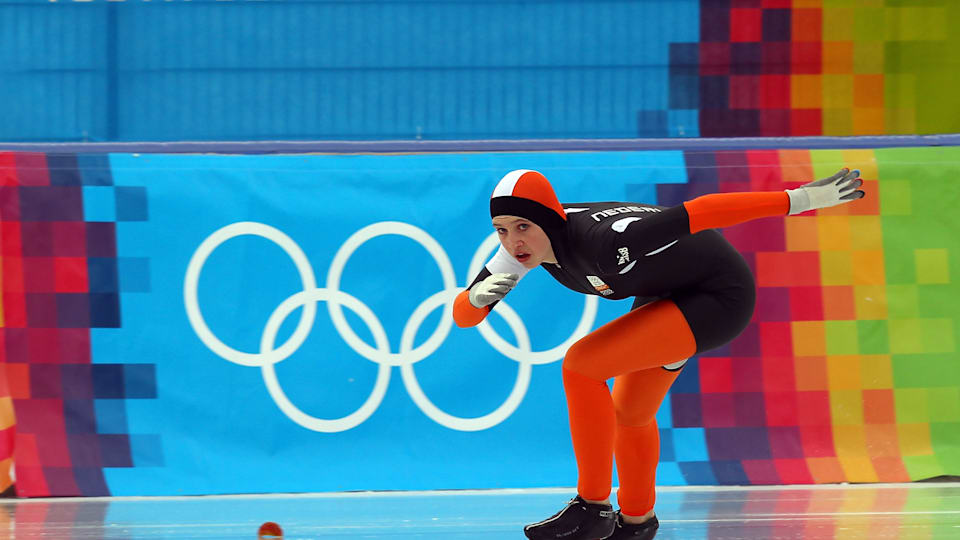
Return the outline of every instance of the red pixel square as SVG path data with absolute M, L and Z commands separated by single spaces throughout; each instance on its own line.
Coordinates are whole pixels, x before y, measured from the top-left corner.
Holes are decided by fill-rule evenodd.
M 23 270 L 23 259 L 18 256 L 4 256 L 2 259 L 2 268 L 3 272 L 2 277 L 3 287 L 3 291 L 9 293 L 23 293 L 25 288 Z
M 822 299 L 822 289 L 819 287 L 792 287 L 790 290 L 791 316 L 794 321 L 820 321 L 824 320 L 824 313 Z
M 22 256 L 22 232 L 20 222 L 3 222 L 0 226 L 0 233 L 2 233 L 2 239 L 0 239 L 0 253 L 5 257 L 17 257 Z
M 796 393 L 798 404 L 799 420 L 798 424 L 802 426 L 813 426 L 826 427 L 829 431 L 832 427 L 829 392 L 825 391 L 802 391 Z M 829 438 L 832 442 L 832 433 Z
M 792 43 L 791 52 L 791 73 L 795 75 L 804 74 L 818 74 L 822 73 L 822 43 L 818 41 L 814 42 L 795 42 Z
M 0 186 L 17 186 L 18 184 L 16 173 L 16 165 L 14 153 L 10 152 L 0 152 Z M 2 219 L 10 219 L 5 217 Z
M 760 191 L 777 190 L 782 189 L 782 176 L 780 164 L 780 157 L 778 151 L 774 150 L 749 150 L 747 153 L 747 159 L 750 169 L 751 190 L 756 191 Z
M 43 469 L 38 466 L 30 466 L 22 465 L 19 457 L 20 453 L 19 446 L 14 458 L 16 465 L 16 473 L 17 477 L 16 486 L 18 496 L 25 497 L 43 497 L 51 495 L 43 473 Z M 47 505 L 36 505 L 36 509 L 29 505 L 23 505 L 24 507 L 29 508 L 34 511 L 40 511 L 45 509 Z M 18 509 L 17 518 L 25 520 L 30 519 L 25 515 L 21 517 Z M 29 521 L 32 523 L 42 523 L 46 521 Z M 18 433 L 18 445 L 21 444 Z
M 14 157 L 20 186 L 48 186 L 50 185 L 46 154 L 33 152 L 17 152 Z
M 82 257 L 86 256 L 86 226 L 85 222 L 53 222 L 52 237 L 53 235 L 53 255 L 65 257 Z
M 756 256 L 757 285 L 771 287 L 787 287 L 820 286 L 820 261 L 818 252 L 758 252 Z
M 75 293 L 88 292 L 88 283 L 87 262 L 85 257 L 54 257 L 54 266 L 55 292 L 64 293 Z
M 783 391 L 785 392 L 767 392 L 764 394 L 765 398 L 765 411 L 768 426 L 797 426 L 799 423 L 799 415 L 797 407 L 796 396 L 795 392 Z
M 761 75 L 759 83 L 759 108 L 764 109 L 779 109 L 783 110 L 791 108 L 791 85 L 789 75 Z
M 817 136 L 823 134 L 822 119 L 822 113 L 821 109 L 793 109 L 791 112 L 791 135 L 796 136 Z
M 6 363 L 5 367 L 10 395 L 14 400 L 21 399 L 30 399 L 30 364 L 24 363 Z
M 733 388 L 732 381 L 731 359 L 727 357 L 710 357 L 709 359 L 705 358 L 700 360 L 699 367 L 701 392 L 732 392 Z
M 795 372 L 794 361 L 790 353 L 786 356 L 768 355 L 764 354 L 762 358 L 763 390 L 767 392 L 796 392 Z M 765 326 L 770 325 L 777 325 L 786 326 L 789 333 L 789 323 L 760 323 Z M 789 346 L 790 337 L 787 337 L 787 345 Z M 761 328 L 761 334 L 762 336 L 765 328 Z
M 730 12 L 730 38 L 731 42 L 762 42 L 762 10 L 754 8 L 733 8 Z
M 28 346 L 29 362 L 33 364 L 42 363 L 56 363 L 59 356 L 59 348 L 58 337 L 56 328 L 27 328 L 28 338 Z
M 803 445 L 803 452 L 804 456 L 809 458 L 816 457 L 835 457 L 835 450 L 833 440 L 832 426 L 828 425 L 817 425 L 815 426 L 801 426 L 801 438 Z
M 774 461 L 781 478 L 781 481 L 785 484 L 813 484 L 814 480 L 810 472 L 805 459 L 800 458 L 798 459 L 775 459 Z
M 792 333 L 790 322 L 759 322 L 759 327 L 761 346 L 761 352 L 764 357 L 773 359 L 780 358 L 792 358 L 793 354 Z M 793 383 L 791 378 L 791 386 Z
M 54 292 L 54 282 L 55 284 L 53 258 L 49 257 L 23 257 L 24 287 L 25 292 Z
M 25 433 L 22 429 L 18 429 L 15 439 L 15 446 L 14 457 L 17 467 L 18 477 L 21 467 L 33 467 L 41 465 L 36 441 L 36 435 L 29 433 Z M 20 402 L 15 405 L 20 405 Z
M 23 292 L 4 292 L 2 297 L 4 310 L 4 326 L 8 328 L 22 328 L 26 327 L 26 299 Z M 6 261 L 4 261 L 4 269 L 6 273 Z

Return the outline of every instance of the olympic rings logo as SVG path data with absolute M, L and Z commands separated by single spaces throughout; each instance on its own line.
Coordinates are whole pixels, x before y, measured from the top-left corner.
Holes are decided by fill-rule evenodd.
M 573 343 L 588 333 L 596 318 L 597 296 L 587 296 L 579 323 L 566 341 L 548 350 L 533 351 L 525 325 L 515 311 L 502 300 L 496 310 L 515 335 L 518 347 L 508 343 L 485 320 L 476 329 L 495 350 L 518 363 L 518 374 L 511 393 L 497 409 L 480 417 L 466 418 L 450 415 L 433 404 L 420 387 L 413 365 L 433 354 L 447 337 L 453 324 L 452 307 L 454 298 L 481 269 L 499 242 L 495 232 L 485 239 L 473 256 L 463 287 L 457 287 L 452 266 L 446 253 L 435 239 L 421 229 L 406 223 L 389 221 L 366 226 L 348 238 L 334 256 L 325 287 L 317 287 L 314 271 L 302 249 L 286 234 L 271 226 L 254 222 L 238 222 L 215 231 L 200 244 L 188 263 L 184 283 L 184 304 L 190 324 L 204 345 L 221 358 L 240 365 L 260 368 L 267 390 L 281 411 L 300 426 L 317 432 L 340 432 L 354 428 L 368 419 L 379 406 L 387 390 L 393 366 L 399 367 L 403 383 L 413 402 L 432 420 L 448 428 L 463 431 L 479 431 L 498 425 L 517 409 L 528 389 L 533 365 L 550 363 L 559 360 Z M 271 241 L 284 250 L 296 266 L 303 288 L 282 302 L 271 314 L 262 333 L 259 352 L 249 353 L 232 348 L 216 337 L 205 322 L 198 301 L 198 284 L 203 267 L 212 252 L 228 240 L 245 235 L 259 236 Z M 294 354 L 304 342 L 313 327 L 317 305 L 321 301 L 326 303 L 333 325 L 341 337 L 356 353 L 379 366 L 373 389 L 364 403 L 353 413 L 338 419 L 322 419 L 306 414 L 290 401 L 278 380 L 274 366 Z M 392 352 L 382 323 L 367 305 L 339 288 L 344 268 L 352 254 L 368 240 L 385 235 L 399 235 L 416 241 L 430 253 L 440 269 L 444 289 L 425 299 L 411 314 L 403 328 L 398 352 Z M 428 339 L 417 347 L 413 340 L 425 318 L 438 308 L 443 308 L 440 323 Z M 369 344 L 356 335 L 344 316 L 344 306 L 354 312 L 369 328 L 374 344 Z M 277 346 L 276 341 L 278 330 L 287 317 L 299 307 L 303 307 L 298 325 L 287 341 Z

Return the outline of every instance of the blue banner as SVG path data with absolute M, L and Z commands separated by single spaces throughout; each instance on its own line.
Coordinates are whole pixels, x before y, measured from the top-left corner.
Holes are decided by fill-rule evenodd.
M 155 366 L 156 399 L 126 399 L 124 411 L 98 402 L 98 423 L 114 423 L 130 435 L 133 466 L 105 469 L 106 484 L 113 495 L 133 495 L 570 486 L 576 479 L 559 370 L 564 349 L 581 335 L 629 309 L 629 302 L 598 301 L 566 290 L 543 272 L 533 271 L 479 330 L 453 327 L 448 305 L 491 255 L 496 245 L 487 204 L 496 181 L 511 169 L 532 168 L 546 173 L 563 201 L 626 200 L 656 202 L 656 184 L 687 182 L 682 151 L 599 153 L 509 153 L 384 156 L 199 156 L 116 154 L 109 159 L 115 185 L 107 195 L 100 186 L 84 187 L 86 220 L 116 218 L 122 325 L 91 330 L 92 361 Z M 684 483 L 681 475 L 663 471 L 660 483 Z M 670 427 L 668 406 L 659 416 L 661 427 Z M 109 195 L 114 199 L 99 205 L 92 202 Z M 131 212 L 143 219 L 122 219 Z

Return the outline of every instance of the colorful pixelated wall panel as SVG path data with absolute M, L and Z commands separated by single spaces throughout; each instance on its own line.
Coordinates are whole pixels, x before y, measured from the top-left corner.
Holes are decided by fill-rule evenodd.
M 19 496 L 150 495 L 403 489 L 573 486 L 576 482 L 559 370 L 560 348 L 580 320 L 595 327 L 625 312 L 630 305 L 601 299 L 592 320 L 588 302 L 534 271 L 508 300 L 520 321 L 492 327 L 521 352 L 513 359 L 486 334 L 444 326 L 442 306 L 491 251 L 487 198 L 498 178 L 509 169 L 536 168 L 550 178 L 562 200 L 622 200 L 673 205 L 706 193 L 791 188 L 849 166 L 861 169 L 867 198 L 837 208 L 747 223 L 723 231 L 756 273 L 757 312 L 739 339 L 689 361 L 658 414 L 662 449 L 657 481 L 662 485 L 899 482 L 960 473 L 960 368 L 956 348 L 960 270 L 955 239 L 960 147 L 859 150 L 789 150 L 265 156 L 0 154 L 0 212 L 3 298 L 0 337 L 0 489 L 15 483 Z

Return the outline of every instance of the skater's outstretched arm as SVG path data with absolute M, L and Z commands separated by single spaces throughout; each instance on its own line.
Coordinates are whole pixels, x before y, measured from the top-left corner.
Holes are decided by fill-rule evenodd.
M 666 209 L 659 213 L 639 218 L 624 228 L 619 235 L 605 234 L 599 254 L 598 268 L 602 272 L 616 272 L 621 261 L 620 252 L 625 248 L 629 253 L 651 255 L 673 244 L 682 237 L 709 229 L 726 227 L 765 217 L 793 215 L 808 211 L 842 204 L 864 197 L 864 192 L 858 189 L 862 184 L 858 170 L 851 171 L 845 168 L 831 177 L 806 184 L 794 190 L 762 192 L 721 193 L 705 195 Z

